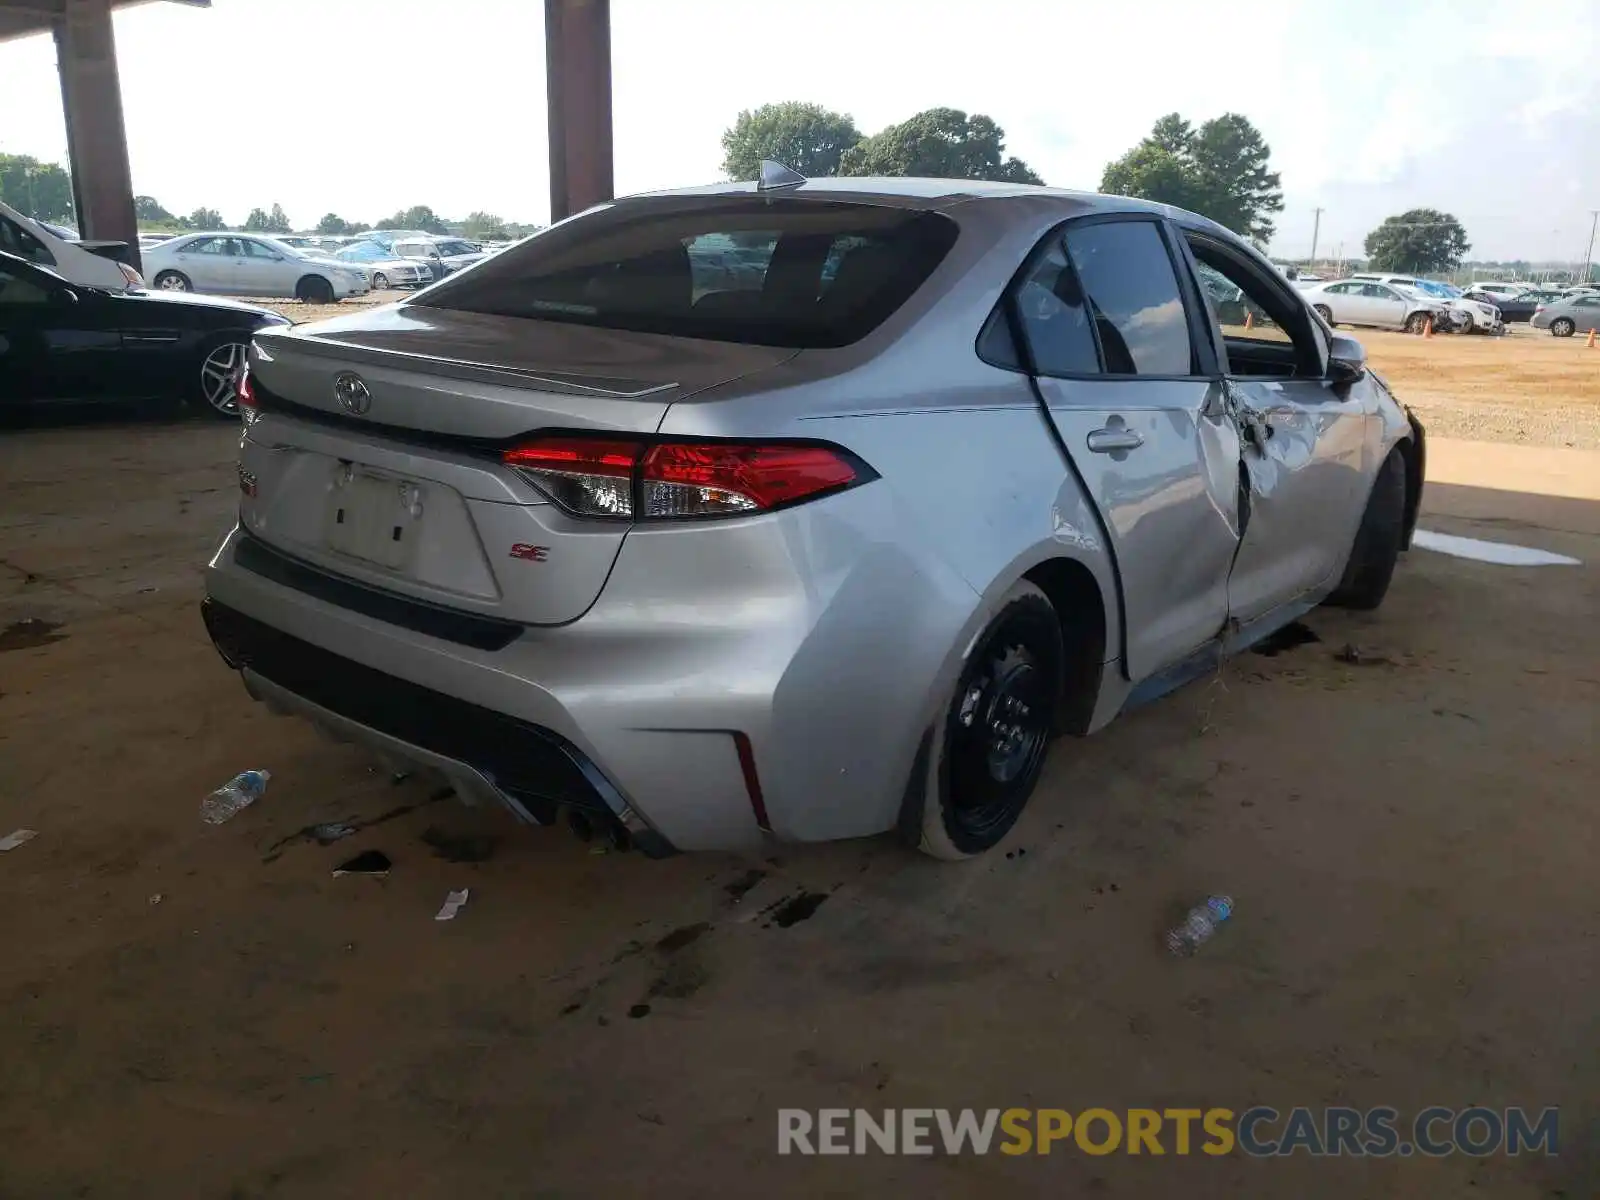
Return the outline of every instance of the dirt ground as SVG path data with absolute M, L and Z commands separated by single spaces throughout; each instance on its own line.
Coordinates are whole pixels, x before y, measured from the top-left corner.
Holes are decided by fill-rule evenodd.
M 1435 441 L 1425 527 L 1549 548 L 1583 559 L 1582 567 L 1505 568 L 1414 550 L 1378 614 L 1312 613 L 1319 642 L 1243 660 L 1086 740 L 1058 743 L 1035 801 L 1002 850 L 969 865 L 934 864 L 883 840 L 661 861 L 592 852 L 562 829 L 529 830 L 373 771 L 361 754 L 252 704 L 209 646 L 197 615 L 200 567 L 234 510 L 232 427 L 97 419 L 0 435 L 0 834 L 28 826 L 38 837 L 0 856 L 1 1197 L 510 1197 L 925 1194 L 930 1196 L 1587 1198 L 1600 1194 L 1600 822 L 1593 785 L 1600 765 L 1600 454 Z M 1092 1157 L 778 1158 L 778 1107 L 1247 1107 L 1255 1105 L 1561 1105 L 1561 1157 L 1356 1160 Z M 1235 896 L 1238 915 L 1194 960 L 1167 957 L 1158 934 L 1188 902 L 1220 890 Z M 274 772 L 264 800 L 219 828 L 197 820 L 199 799 L 239 769 Z M 421 840 L 427 830 L 493 840 L 487 862 L 448 863 Z M 371 848 L 394 860 L 387 879 L 330 876 L 337 862 Z M 368 823 L 357 835 L 325 848 L 295 834 L 329 819 Z M 432 920 L 447 890 L 467 887 L 471 901 L 451 924 Z

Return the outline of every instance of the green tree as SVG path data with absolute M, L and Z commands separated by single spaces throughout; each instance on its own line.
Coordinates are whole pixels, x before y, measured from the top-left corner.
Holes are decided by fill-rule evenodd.
M 219 230 L 227 228 L 218 210 L 204 207 L 199 207 L 192 212 L 187 219 L 188 224 L 193 228 L 205 230 Z
M 292 231 L 292 225 L 281 206 L 275 203 L 269 213 L 259 207 L 252 209 L 245 222 L 243 229 L 248 232 L 277 233 L 287 233 Z
M 1104 169 L 1101 192 L 1145 198 L 1195 211 L 1259 243 L 1269 240 L 1274 228 L 1272 217 L 1284 208 L 1279 174 L 1269 170 L 1270 148 L 1251 122 L 1238 113 L 1226 113 L 1195 128 L 1176 112 L 1159 118 L 1146 138 Z
M 41 162 L 31 156 L 0 154 L 0 200 L 28 216 L 53 222 L 70 223 L 74 220 L 73 194 L 70 175 L 60 165 Z
M 143 223 L 174 224 L 178 219 L 151 196 L 141 196 L 134 197 L 134 206 L 136 221 Z
M 1039 185 L 1042 181 L 1021 159 L 1003 157 L 1004 131 L 990 117 L 949 108 L 933 108 L 861 141 L 842 155 L 839 168 L 840 175 L 917 176 L 991 180 Z
M 793 101 L 763 105 L 757 109 L 740 111 L 733 125 L 722 133 L 723 169 L 729 180 L 755 180 L 759 175 L 761 160 L 768 159 L 781 163 L 810 178 L 838 175 L 842 155 L 861 140 L 861 134 L 850 115 L 838 113 L 815 104 Z
M 316 227 L 316 233 L 331 235 L 344 235 L 351 232 L 351 225 L 336 214 L 329 212 L 322 217 Z
M 379 223 L 378 228 L 419 230 L 424 232 L 442 235 L 448 232 L 444 222 L 434 212 L 429 206 L 417 205 L 400 211 Z
M 1373 270 L 1418 273 L 1454 269 L 1471 245 L 1462 225 L 1453 215 L 1429 208 L 1417 208 L 1389 217 L 1365 238 L 1364 247 Z
M 463 236 L 474 241 L 496 240 L 504 240 L 509 236 L 504 222 L 497 215 L 481 211 L 476 211 L 469 214 L 462 226 Z

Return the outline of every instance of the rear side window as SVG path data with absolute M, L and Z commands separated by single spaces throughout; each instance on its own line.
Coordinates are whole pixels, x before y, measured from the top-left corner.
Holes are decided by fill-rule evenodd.
M 1067 250 L 1078 277 L 1099 338 L 1106 374 L 1186 376 L 1195 373 L 1188 320 L 1169 252 L 1156 224 L 1145 221 L 1117 221 L 1069 228 L 1066 237 Z
M 698 202 L 691 207 L 626 204 L 606 207 L 559 225 L 483 263 L 470 274 L 441 285 L 416 302 L 425 306 L 712 340 L 801 348 L 839 347 L 859 340 L 893 314 L 931 274 L 956 240 L 957 225 L 937 213 L 896 207 L 794 199 L 740 197 Z
M 1038 372 L 1045 375 L 1099 374 L 1100 367 L 1090 315 L 1083 296 L 1059 242 L 1052 241 L 1035 267 L 1023 281 L 1016 292 L 1017 311 Z

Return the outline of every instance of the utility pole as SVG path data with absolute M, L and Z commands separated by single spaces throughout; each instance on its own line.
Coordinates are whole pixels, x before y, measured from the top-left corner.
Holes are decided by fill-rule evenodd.
M 1317 206 L 1314 210 L 1314 226 L 1309 265 L 1314 271 L 1315 265 L 1317 248 L 1320 230 L 1320 218 L 1325 209 Z
M 1579 275 L 1573 282 L 1588 284 L 1596 236 L 1596 228 L 1600 223 L 1600 210 L 1590 210 L 1592 219 L 1588 245 L 1583 258 Z

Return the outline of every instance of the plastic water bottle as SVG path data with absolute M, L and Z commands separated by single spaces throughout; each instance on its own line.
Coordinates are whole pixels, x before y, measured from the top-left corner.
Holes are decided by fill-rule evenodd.
M 264 793 L 271 774 L 263 769 L 247 771 L 238 775 L 227 784 L 208 795 L 200 806 L 200 816 L 205 822 L 215 825 L 220 825 L 257 800 Z
M 1213 896 L 1189 911 L 1182 923 L 1168 932 L 1166 936 L 1167 947 L 1174 954 L 1187 956 L 1192 954 L 1213 935 L 1218 927 L 1231 916 L 1233 909 L 1233 900 L 1225 896 Z

